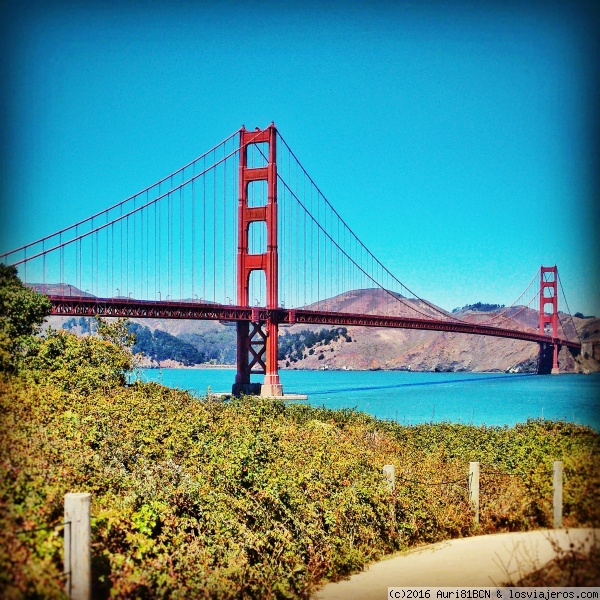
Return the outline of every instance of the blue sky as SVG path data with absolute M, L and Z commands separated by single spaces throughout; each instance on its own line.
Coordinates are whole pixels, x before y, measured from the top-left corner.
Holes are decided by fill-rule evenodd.
M 117 202 L 178 168 L 245 124 L 248 129 L 274 123 L 332 204 L 376 256 L 408 287 L 446 309 L 478 301 L 510 304 L 527 285 L 540 265 L 557 264 L 572 311 L 600 315 L 598 252 L 598 77 L 597 16 L 587 3 L 514 2 L 504 6 L 472 2 L 352 2 L 287 4 L 218 2 L 176 3 L 128 1 L 118 9 L 105 8 L 102 3 L 36 3 L 4 8 L 4 104 L 2 230 L 0 252 L 34 240 Z

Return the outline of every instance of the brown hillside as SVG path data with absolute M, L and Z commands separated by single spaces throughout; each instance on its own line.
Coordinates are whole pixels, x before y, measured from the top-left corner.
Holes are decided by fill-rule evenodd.
M 538 344 L 509 339 L 440 332 L 358 327 L 348 327 L 351 343 L 342 338 L 326 346 L 316 347 L 313 356 L 305 351 L 305 356 L 287 368 L 308 369 L 409 369 L 417 371 L 460 371 L 533 372 L 537 369 Z M 379 289 L 362 289 L 348 292 L 306 308 L 353 313 L 382 314 L 423 318 L 437 316 L 435 308 L 420 300 L 410 299 Z M 568 349 L 562 348 L 560 356 L 561 372 L 589 372 L 600 371 L 600 318 L 573 318 L 580 339 L 596 344 L 587 358 L 572 356 Z M 487 312 L 460 311 L 452 315 L 464 321 L 476 323 L 490 322 L 499 327 L 537 330 L 538 312 L 521 306 Z M 194 334 L 201 336 L 221 332 L 233 326 L 215 322 L 156 319 L 134 319 L 139 323 L 153 329 L 159 329 L 178 337 Z M 317 331 L 328 327 L 321 325 L 280 326 L 280 335 L 286 332 L 297 333 L 306 329 Z M 570 316 L 560 314 L 561 322 L 568 339 L 577 339 Z M 50 317 L 52 326 L 60 327 L 64 319 L 59 317 Z M 279 367 L 286 368 L 287 360 L 282 360 Z M 56 284 L 56 288 L 63 287 L 67 284 Z
M 305 357 L 289 366 L 300 369 L 408 369 L 422 371 L 462 371 L 533 372 L 537 369 L 538 344 L 501 338 L 441 332 L 359 327 L 347 327 L 352 342 L 348 343 L 343 338 L 326 346 L 316 347 L 313 356 L 305 352 Z M 400 297 L 396 298 L 381 289 L 353 291 L 321 303 L 318 309 L 356 313 L 379 313 L 420 317 L 435 315 L 435 311 L 423 302 Z M 536 331 L 539 319 L 537 311 L 523 307 L 513 307 L 486 312 L 460 311 L 452 315 L 462 320 L 475 323 L 491 322 L 494 326 Z M 561 372 L 587 372 L 600 370 L 600 365 L 597 360 L 574 359 L 568 349 L 562 348 L 560 356 Z M 575 326 L 582 337 L 586 334 L 600 336 L 600 319 L 574 319 Z M 569 315 L 561 315 L 561 322 L 569 339 L 577 339 Z M 291 333 L 297 333 L 304 329 L 320 330 L 323 326 L 294 325 L 285 329 Z M 279 363 L 284 368 L 286 360 Z

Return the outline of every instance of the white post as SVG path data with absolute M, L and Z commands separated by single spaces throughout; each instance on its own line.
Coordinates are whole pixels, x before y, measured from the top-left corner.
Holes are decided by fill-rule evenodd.
M 69 493 L 65 495 L 64 512 L 65 527 L 64 532 L 64 570 L 67 576 L 66 585 L 66 594 L 74 600 L 89 600 L 91 596 L 91 530 L 90 515 L 91 493 Z
M 480 466 L 479 462 L 469 462 L 469 499 L 474 511 L 474 522 L 479 524 L 479 484 Z
M 383 469 L 383 473 L 387 481 L 388 486 L 390 491 L 394 491 L 395 487 L 395 469 L 394 465 L 390 464 L 388 465 L 384 465 Z
M 554 528 L 562 528 L 563 495 L 563 461 L 554 461 L 553 466 L 553 506 Z

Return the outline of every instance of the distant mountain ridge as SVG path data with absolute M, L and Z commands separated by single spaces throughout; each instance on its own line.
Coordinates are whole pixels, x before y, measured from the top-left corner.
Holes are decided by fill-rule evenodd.
M 281 325 L 280 368 L 309 369 L 341 369 L 364 370 L 374 369 L 426 371 L 533 372 L 537 370 L 538 344 L 511 339 L 442 332 L 360 327 L 346 327 L 343 334 L 333 332 L 336 327 L 297 325 Z M 161 351 L 146 351 L 147 366 L 169 366 L 207 364 L 235 364 L 236 338 L 235 327 L 217 322 L 158 319 L 132 319 L 145 341 L 162 339 Z M 478 302 L 448 313 L 430 303 L 407 298 L 381 289 L 365 289 L 351 291 L 307 307 L 320 310 L 356 313 L 377 313 L 398 316 L 434 317 L 438 311 L 471 323 L 490 322 L 499 327 L 513 327 L 515 323 L 520 327 L 536 329 L 539 322 L 538 312 L 525 307 L 505 307 Z M 560 356 L 560 372 L 591 372 L 600 370 L 600 319 L 573 317 L 580 339 L 594 343 L 598 349 L 595 355 L 574 359 L 568 349 L 562 348 Z M 66 284 L 49 284 L 45 286 L 48 293 L 76 295 L 74 286 Z M 569 317 L 562 314 L 561 321 L 570 339 L 576 336 Z M 48 321 L 55 327 L 61 327 L 69 319 L 51 316 Z M 162 332 L 179 340 L 175 342 L 156 332 Z M 163 352 L 170 347 L 171 354 Z M 305 337 L 313 341 L 306 344 Z M 92 295 L 83 291 L 81 295 Z

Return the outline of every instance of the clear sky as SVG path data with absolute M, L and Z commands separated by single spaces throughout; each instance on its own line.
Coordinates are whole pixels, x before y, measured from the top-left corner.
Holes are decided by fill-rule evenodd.
M 224 1 L 176 3 L 131 1 L 109 9 L 104 2 L 5 3 L 2 16 L 3 64 L 1 252 L 29 242 L 111 205 L 180 167 L 240 127 L 266 127 L 272 120 L 329 200 L 367 246 L 400 279 L 420 295 L 447 309 L 478 301 L 511 304 L 541 265 L 558 265 L 571 310 L 600 315 L 598 243 L 599 204 L 598 16 L 591 2 L 367 2 L 244 3 Z

